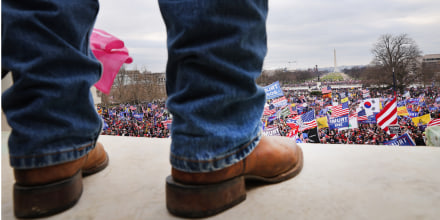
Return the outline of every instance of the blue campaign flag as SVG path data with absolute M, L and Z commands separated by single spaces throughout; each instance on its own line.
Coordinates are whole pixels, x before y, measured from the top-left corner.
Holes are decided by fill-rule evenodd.
M 133 117 L 137 119 L 138 121 L 142 121 L 143 119 L 143 114 L 141 113 L 136 113 L 132 115 L 134 116 Z
M 377 113 L 373 113 L 375 114 L 368 116 L 368 119 L 367 120 L 359 121 L 358 122 L 358 123 L 365 124 L 375 124 L 377 123 L 376 118 Z M 358 115 L 359 117 L 359 112 Z
M 328 117 L 328 121 L 329 129 L 338 129 L 347 127 L 348 129 L 349 125 L 349 119 L 348 115 L 344 115 L 344 116 L 332 118 L 333 117 Z
M 408 110 L 409 115 L 411 118 L 418 117 L 418 112 L 415 112 Z
M 429 107 L 429 110 L 432 111 L 437 111 L 438 109 L 438 107 Z
M 265 87 L 264 88 L 264 89 L 266 93 L 266 99 L 273 99 L 282 96 L 284 96 L 283 92 L 280 86 L 279 81 L 277 81 Z
M 385 145 L 404 146 L 416 146 L 415 142 L 412 139 L 408 134 L 409 133 L 406 133 L 401 136 L 395 139 L 388 141 L 384 142 Z
M 408 103 L 416 105 L 420 104 L 419 103 L 419 99 L 417 98 L 412 98 L 408 100 Z

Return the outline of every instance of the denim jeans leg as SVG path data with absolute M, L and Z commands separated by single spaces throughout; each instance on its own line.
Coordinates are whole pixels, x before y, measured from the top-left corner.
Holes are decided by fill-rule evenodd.
M 208 172 L 218 170 L 232 165 L 245 158 L 253 150 L 260 140 L 261 132 L 261 117 L 265 101 L 265 94 L 263 89 L 256 85 L 255 80 L 261 73 L 264 58 L 267 50 L 265 25 L 267 14 L 267 0 L 239 0 L 235 1 L 215 0 L 159 0 L 160 9 L 167 28 L 168 63 L 166 72 L 167 76 L 168 109 L 173 114 L 171 151 L 170 160 L 173 167 L 186 172 Z
M 17 169 L 28 169 L 49 166 L 77 159 L 85 155 L 94 147 L 101 128 L 101 118 L 96 112 L 90 90 L 91 86 L 98 81 L 101 75 L 101 65 L 94 57 L 89 47 L 89 38 L 100 6 L 96 0 L 82 0 L 74 1 L 66 0 L 30 1 L 2 0 L 2 68 L 12 71 L 14 85 L 2 94 L 2 106 L 12 130 L 8 141 L 11 166 Z

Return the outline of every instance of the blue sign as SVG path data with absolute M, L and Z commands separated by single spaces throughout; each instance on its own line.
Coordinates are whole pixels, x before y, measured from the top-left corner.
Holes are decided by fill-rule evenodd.
M 418 117 L 418 112 L 415 112 L 408 110 L 409 115 L 411 118 Z
M 141 113 L 134 113 L 133 116 L 135 118 L 139 121 L 142 121 L 143 119 L 143 114 Z
M 273 99 L 282 96 L 284 96 L 283 92 L 280 86 L 279 81 L 273 83 L 272 84 L 265 87 L 264 88 L 264 89 L 266 93 L 266 99 Z
M 349 125 L 349 120 L 348 115 L 343 116 L 334 118 L 328 117 L 328 121 L 329 129 L 338 129 L 347 127 L 348 129 Z
M 412 98 L 407 101 L 407 102 L 411 104 L 418 105 L 419 103 L 419 99 L 417 98 Z
M 377 113 L 373 113 L 375 114 L 373 115 L 368 116 L 368 119 L 367 120 L 359 121 L 358 122 L 358 123 L 365 124 L 375 124 L 377 123 L 376 118 Z
M 406 133 L 401 136 L 395 139 L 385 142 L 383 143 L 386 145 L 403 146 L 416 146 L 416 145 L 409 135 Z

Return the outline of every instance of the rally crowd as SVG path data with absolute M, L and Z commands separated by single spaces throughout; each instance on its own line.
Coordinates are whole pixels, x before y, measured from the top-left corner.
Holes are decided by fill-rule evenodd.
M 107 106 L 98 106 L 98 112 L 102 115 L 104 123 L 102 135 L 106 135 L 127 136 L 144 137 L 167 138 L 170 136 L 171 116 L 165 107 L 165 102 L 161 101 L 154 101 L 153 103 L 149 103 L 136 105 L 123 104 L 109 107 Z
M 115 106 L 98 106 L 98 111 L 102 115 L 104 122 L 103 135 L 167 138 L 170 137 L 170 131 L 172 116 L 167 110 L 164 101 L 153 101 L 155 102 L 135 105 L 123 104 Z M 350 117 L 358 117 L 357 108 L 364 98 L 367 90 L 369 98 L 379 98 L 384 106 L 393 96 L 394 91 L 383 89 L 364 89 L 352 88 L 350 89 L 331 89 L 330 95 L 325 96 L 317 95 L 311 95 L 308 90 L 283 91 L 289 105 L 294 107 L 289 108 L 290 114 L 282 116 L 278 115 L 268 120 L 268 116 L 263 116 L 262 121 L 264 125 L 263 129 L 276 126 L 281 136 L 289 136 L 294 128 L 288 124 L 289 119 L 314 109 L 316 119 L 330 115 L 329 107 L 341 101 L 342 98 L 349 98 Z M 408 134 L 417 145 L 425 145 L 425 133 L 426 123 L 415 124 L 411 118 L 429 114 L 431 119 L 440 118 L 440 88 L 436 87 L 410 88 L 402 93 L 396 93 L 400 106 L 405 105 L 411 115 L 398 116 L 399 131 L 396 135 Z M 317 132 L 320 143 L 329 144 L 366 144 L 381 145 L 393 138 L 372 120 L 358 121 L 357 128 L 343 129 L 331 129 L 318 123 Z M 307 135 L 300 132 L 296 135 L 301 142 L 309 142 Z M 280 111 L 283 107 L 273 107 L 270 100 L 267 105 L 274 108 L 274 112 Z
M 393 90 L 379 89 L 331 89 L 330 95 L 326 97 L 314 95 L 304 95 L 308 91 L 284 91 L 285 96 L 290 106 L 295 106 L 290 108 L 290 116 L 278 117 L 271 121 L 269 116 L 262 120 L 266 126 L 277 126 L 281 136 L 290 136 L 292 129 L 297 129 L 289 125 L 289 119 L 308 111 L 314 110 L 317 119 L 330 116 L 331 112 L 329 107 L 341 101 L 341 98 L 347 98 L 349 105 L 349 113 L 350 117 L 358 117 L 358 127 L 349 129 L 331 129 L 327 126 L 318 124 L 317 132 L 320 143 L 341 144 L 365 144 L 382 145 L 386 142 L 392 140 L 392 135 L 384 131 L 374 120 L 360 120 L 357 114 L 359 106 L 365 98 L 367 93 L 367 98 L 379 98 L 383 106 L 395 96 Z M 401 94 L 397 91 L 397 96 L 398 106 L 405 106 L 409 114 L 403 114 L 398 116 L 398 131 L 397 136 L 407 133 L 417 145 L 425 145 L 425 130 L 428 122 L 423 122 L 415 123 L 413 118 L 421 116 L 429 116 L 431 120 L 440 118 L 440 89 L 437 87 L 430 87 L 426 88 L 411 88 L 407 89 Z M 303 135 L 299 132 L 298 137 L 301 142 L 309 142 L 308 137 Z M 277 110 L 283 107 L 276 107 Z M 271 105 L 270 100 L 267 104 Z

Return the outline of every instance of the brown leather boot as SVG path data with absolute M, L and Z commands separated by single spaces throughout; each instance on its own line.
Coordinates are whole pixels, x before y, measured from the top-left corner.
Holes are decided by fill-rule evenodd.
M 172 174 L 166 180 L 166 201 L 169 212 L 178 216 L 185 217 L 205 217 L 214 215 L 231 207 L 246 199 L 245 180 L 256 180 L 268 183 L 277 183 L 291 178 L 295 176 L 301 171 L 303 164 L 303 156 L 301 148 L 294 142 L 290 139 L 285 137 L 277 137 L 263 136 L 260 142 L 251 154 L 241 161 L 231 166 L 218 171 L 206 173 L 190 173 L 177 170 L 172 167 Z
M 95 148 L 89 152 L 86 156 L 70 162 L 52 166 L 40 168 L 23 170 L 14 169 L 14 173 L 16 181 L 14 185 L 14 212 L 17 218 L 31 218 L 49 216 L 63 211 L 73 206 L 79 199 L 82 193 L 82 177 L 93 174 L 102 170 L 107 166 L 109 161 L 108 156 L 101 143 L 97 143 Z

